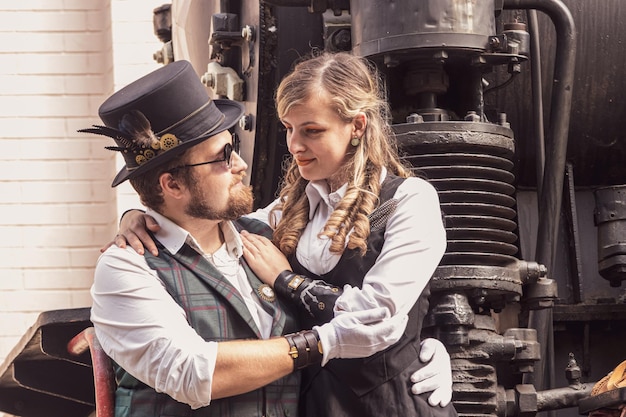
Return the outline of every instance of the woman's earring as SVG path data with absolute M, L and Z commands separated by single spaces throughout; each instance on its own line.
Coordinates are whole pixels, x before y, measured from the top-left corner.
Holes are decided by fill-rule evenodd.
M 357 136 L 353 136 L 351 140 L 351 144 L 353 147 L 357 147 L 360 143 L 360 138 Z

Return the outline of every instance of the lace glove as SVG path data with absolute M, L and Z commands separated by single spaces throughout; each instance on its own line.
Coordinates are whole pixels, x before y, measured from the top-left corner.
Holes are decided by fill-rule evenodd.
M 410 379 L 413 384 L 411 390 L 413 394 L 420 394 L 432 391 L 428 399 L 430 405 L 444 407 L 451 402 L 452 394 L 452 378 L 450 357 L 444 345 L 437 339 L 428 338 L 421 342 L 420 360 L 426 364 L 424 367 L 412 374 Z
M 372 309 L 350 312 L 337 312 L 335 318 L 328 323 L 313 328 L 318 332 L 323 351 L 322 367 L 332 358 L 357 358 L 366 357 L 383 350 L 397 342 L 404 332 L 408 321 L 408 315 L 403 314 L 390 317 L 388 309 L 380 307 Z
M 301 308 L 308 312 L 309 315 L 317 319 L 317 323 L 328 323 L 334 316 L 333 310 L 337 300 L 342 293 L 342 291 L 339 287 L 333 286 L 321 280 L 314 280 L 303 275 L 296 274 L 289 270 L 285 270 L 279 274 L 274 283 L 274 288 L 278 295 L 284 298 L 293 300 Z

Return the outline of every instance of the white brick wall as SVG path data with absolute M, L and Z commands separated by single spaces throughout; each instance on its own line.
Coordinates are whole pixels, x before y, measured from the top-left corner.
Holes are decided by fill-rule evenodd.
M 115 91 L 125 85 L 155 69 L 161 66 L 152 59 L 153 54 L 163 46 L 153 33 L 152 16 L 152 10 L 160 5 L 172 2 L 168 0 L 112 0 L 113 37 L 116 75 L 115 80 Z M 141 207 L 138 198 L 129 183 L 125 182 L 117 187 L 118 207 L 118 214 L 122 213 L 129 208 L 136 207 Z M 118 155 L 117 162 L 117 171 L 123 166 L 123 160 Z M 141 22 L 138 18 L 146 18 L 147 20 Z
M 120 163 L 113 153 L 104 149 L 111 140 L 75 132 L 98 122 L 97 110 L 102 101 L 115 90 L 158 67 L 151 55 L 162 46 L 152 31 L 152 10 L 169 0 L 21 0 L 0 2 L 0 86 L 0 245 L 0 364 L 41 311 L 90 306 L 89 292 L 94 266 L 102 246 L 111 239 L 117 227 L 118 211 L 138 206 L 137 198 L 127 184 L 112 190 L 110 183 Z

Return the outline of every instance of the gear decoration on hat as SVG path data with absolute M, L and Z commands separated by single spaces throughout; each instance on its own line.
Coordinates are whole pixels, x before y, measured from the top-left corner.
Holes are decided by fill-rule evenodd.
M 105 149 L 121 152 L 125 154 L 133 154 L 136 165 L 140 166 L 161 153 L 169 150 L 181 144 L 175 134 L 167 133 L 158 138 L 153 132 L 149 121 L 142 112 L 136 110 L 132 110 L 122 117 L 119 123 L 118 129 L 100 125 L 93 125 L 93 127 L 79 130 L 79 132 L 91 133 L 105 136 L 113 138 L 118 146 L 106 146 Z M 128 169 L 134 168 L 129 166 Z
M 164 150 L 168 150 L 178 145 L 178 139 L 175 135 L 171 134 L 168 133 L 161 136 L 159 143 L 160 145 L 160 149 Z

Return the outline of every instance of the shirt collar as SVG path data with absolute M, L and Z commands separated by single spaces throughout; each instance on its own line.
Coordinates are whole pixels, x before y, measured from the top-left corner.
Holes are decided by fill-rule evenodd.
M 325 180 L 317 180 L 315 181 L 310 181 L 307 185 L 305 189 L 306 194 L 309 201 L 309 219 L 312 219 L 320 203 L 323 202 L 334 210 L 339 201 L 344 197 L 347 190 L 347 183 L 343 184 L 339 189 L 334 192 L 330 193 L 328 185 Z M 381 177 L 380 179 L 381 185 L 387 174 L 387 170 L 384 166 L 381 171 Z
M 203 253 L 194 237 L 187 231 L 166 217 L 153 210 L 149 209 L 145 212 L 154 218 L 161 228 L 155 235 L 163 246 L 171 253 L 175 254 L 181 249 L 185 242 L 187 242 L 201 253 Z M 222 221 L 219 225 L 224 236 L 227 251 L 233 256 L 238 258 L 242 256 L 243 252 L 243 246 L 242 241 L 232 222 L 230 221 Z
M 327 183 L 324 179 L 318 181 L 310 181 L 307 185 L 305 189 L 306 194 L 309 201 L 309 219 L 312 219 L 319 205 L 323 202 L 334 210 L 337 203 L 342 199 L 346 192 L 347 188 L 347 182 L 336 191 L 331 193 Z

